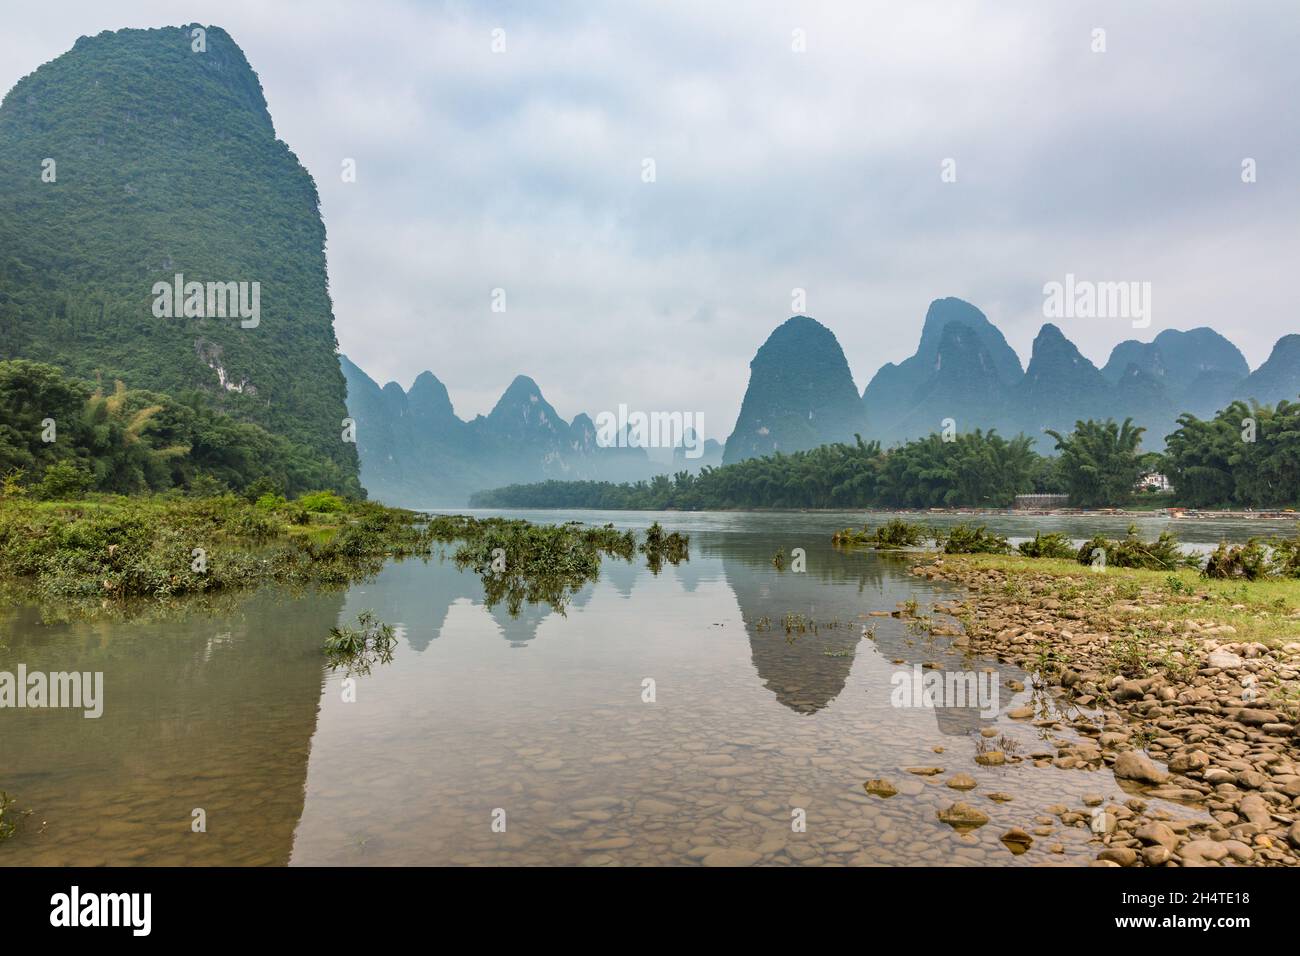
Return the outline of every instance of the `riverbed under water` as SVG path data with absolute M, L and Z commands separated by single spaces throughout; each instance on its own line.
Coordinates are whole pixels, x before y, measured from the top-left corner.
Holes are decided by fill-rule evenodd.
M 598 580 L 585 586 L 566 609 L 484 607 L 481 580 L 446 557 L 390 562 L 376 579 L 338 591 L 257 591 L 179 613 L 49 624 L 30 606 L 0 612 L 0 671 L 103 671 L 105 702 L 99 720 L 68 710 L 0 711 L 0 787 L 33 813 L 0 851 L 7 865 L 184 864 L 692 864 L 696 863 L 1020 865 L 1091 860 L 1087 830 L 1059 826 L 1018 857 L 997 839 L 1012 825 L 1031 829 L 1050 804 L 1081 807 L 1083 794 L 1127 799 L 1110 774 L 1020 764 L 985 768 L 973 762 L 981 729 L 993 726 L 1021 754 L 1053 749 L 1049 741 L 1071 736 L 1001 716 L 1032 698 L 1032 676 L 994 661 L 970 658 L 903 620 L 869 615 L 915 598 L 923 609 L 956 593 L 908 574 L 905 557 L 831 549 L 830 533 L 863 520 L 858 513 L 686 514 L 517 512 L 537 521 L 580 520 L 643 529 L 654 519 L 691 535 L 690 561 L 652 574 L 643 561 L 604 560 Z M 977 706 L 894 707 L 895 676 L 928 662 L 944 672 L 993 670 L 998 679 L 997 717 L 982 717 Z M 394 660 L 356 678 L 355 702 L 344 701 L 344 673 L 328 669 L 320 646 L 332 625 L 352 622 L 365 608 L 399 629 Z M 1170 526 L 1192 545 L 1294 530 L 1294 523 L 1178 521 L 1137 519 L 1144 537 Z M 977 519 L 1016 538 L 1041 530 L 1122 535 L 1132 518 L 995 517 Z M 962 835 L 937 819 L 936 810 L 961 799 L 990 815 L 990 824 Z M 887 777 L 903 792 L 887 800 L 864 793 L 865 779 Z M 807 571 L 776 570 L 771 556 L 805 550 Z M 943 785 L 958 770 L 976 778 L 979 787 L 963 795 Z M 816 631 L 786 633 L 786 615 L 817 622 Z M 935 778 L 906 773 L 915 766 L 943 767 Z M 202 810 L 207 832 L 194 832 L 195 810 Z M 994 790 L 1013 795 L 1007 804 L 988 799 Z

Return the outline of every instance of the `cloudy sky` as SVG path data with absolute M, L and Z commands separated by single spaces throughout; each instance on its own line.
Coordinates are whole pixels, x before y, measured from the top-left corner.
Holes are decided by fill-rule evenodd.
M 946 294 L 970 299 L 1000 326 L 1024 362 L 1043 317 L 1043 283 L 1076 277 L 1152 282 L 1152 327 L 1136 333 L 1127 319 L 1064 319 L 1057 323 L 1099 365 L 1118 340 L 1210 324 L 1238 344 L 1254 368 L 1280 335 L 1296 330 L 1300 250 L 1300 7 L 1294 2 L 794 2 L 667 0 L 574 3 L 330 2 L 55 1 L 5 6 L 0 34 L 0 84 L 4 87 L 70 47 L 78 36 L 115 28 L 202 22 L 227 28 L 259 74 L 277 130 L 318 180 L 329 241 L 330 276 L 341 349 L 382 383 L 431 370 L 446 383 L 461 417 L 487 412 L 516 372 L 532 375 L 562 416 L 615 408 L 701 411 L 708 436 L 724 440 L 735 420 L 754 350 L 792 310 L 792 288 L 806 289 L 807 311 L 837 334 L 860 390 L 880 365 L 913 352 L 928 302 Z M 343 159 L 356 159 L 357 182 L 341 181 Z M 1256 160 L 1257 183 L 1242 183 L 1244 158 Z M 942 182 L 942 162 L 956 160 L 956 182 Z M 505 289 L 506 312 L 491 311 L 495 288 Z M 655 182 L 643 182 L 644 160 L 654 160 Z

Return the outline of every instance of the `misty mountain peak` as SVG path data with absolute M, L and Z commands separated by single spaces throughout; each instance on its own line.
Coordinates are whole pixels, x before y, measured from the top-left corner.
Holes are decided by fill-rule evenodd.
M 1006 384 L 1014 384 L 1023 373 L 1019 358 L 1006 341 L 1000 330 L 977 307 L 966 301 L 952 296 L 932 301 L 926 313 L 916 355 L 924 365 L 930 361 L 942 341 L 944 332 L 950 325 L 958 324 L 972 330 L 975 338 L 984 345 L 998 377 Z
M 1268 359 L 1237 388 L 1237 396 L 1269 404 L 1285 399 L 1294 402 L 1300 397 L 1300 334 L 1289 334 L 1280 338 L 1275 344 Z
M 446 386 L 428 370 L 417 376 L 407 394 L 408 403 L 412 409 L 426 415 L 448 418 L 454 416 L 454 411 Z
M 790 452 L 836 441 L 850 441 L 865 429 L 865 418 L 846 358 L 833 332 L 810 317 L 799 315 L 786 320 L 772 332 L 750 362 L 750 379 L 735 428 L 725 447 L 724 464 L 778 451 Z

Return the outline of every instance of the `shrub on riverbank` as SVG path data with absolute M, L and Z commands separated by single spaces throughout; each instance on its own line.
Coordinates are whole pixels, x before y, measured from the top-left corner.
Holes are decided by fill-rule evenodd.
M 920 546 L 933 537 L 933 532 L 924 525 L 910 523 L 899 519 L 894 519 L 877 527 L 870 537 L 871 542 L 877 549 L 895 549 Z
M 1010 552 L 1011 548 L 1006 538 L 990 531 L 983 525 L 975 526 L 964 524 L 958 524 L 947 530 L 940 540 L 945 554 L 1005 554 Z
M 1017 547 L 1018 552 L 1025 557 L 1036 558 L 1074 559 L 1076 555 L 1076 550 L 1068 537 L 1059 532 L 1052 532 L 1045 534 L 1036 531 L 1034 538 L 1020 543 Z
M 1109 539 L 1098 534 L 1076 548 L 1065 534 L 1058 532 L 1036 532 L 1034 538 L 1020 543 L 1013 551 L 1026 558 L 1046 560 L 1067 560 L 1083 565 L 1167 571 L 1188 568 L 1199 570 L 1206 578 L 1257 580 L 1268 578 L 1300 578 L 1300 537 L 1252 539 L 1243 545 L 1222 544 L 1203 561 L 1197 554 L 1182 551 L 1175 535 L 1163 531 L 1154 541 L 1142 541 L 1133 525 L 1125 538 Z M 833 534 L 832 545 L 890 550 L 919 545 L 933 538 L 941 551 L 948 554 L 1008 554 L 1012 550 L 1005 537 L 989 532 L 985 526 L 957 525 L 946 531 L 895 519 L 873 530 L 864 525 L 860 531 L 848 527 Z
M 1300 537 L 1286 538 L 1273 537 L 1269 538 L 1252 538 L 1242 545 L 1231 545 L 1223 541 L 1208 557 L 1204 571 L 1208 578 L 1258 580 L 1269 577 L 1288 578 L 1300 578 Z
M 1223 541 L 1208 557 L 1204 570 L 1205 577 L 1222 579 L 1233 578 L 1242 578 L 1252 581 L 1270 575 L 1270 554 L 1259 540 L 1253 538 L 1243 545 L 1230 545 Z
M 1080 564 L 1096 566 L 1100 561 L 1108 566 L 1154 570 L 1171 570 L 1181 567 L 1200 568 L 1200 561 L 1197 556 L 1185 553 L 1179 548 L 1177 538 L 1169 532 L 1163 532 L 1153 541 L 1141 541 L 1135 526 L 1131 526 L 1125 538 L 1112 540 L 1099 535 L 1088 540 L 1077 550 L 1076 559 Z

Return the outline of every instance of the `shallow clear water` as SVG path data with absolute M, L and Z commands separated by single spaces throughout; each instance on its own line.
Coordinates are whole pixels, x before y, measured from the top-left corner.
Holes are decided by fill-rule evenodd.
M 637 864 L 688 864 L 703 858 L 777 863 L 1010 864 L 1091 859 L 1086 830 L 1059 827 L 1017 858 L 997 838 L 1012 824 L 1030 829 L 1045 807 L 1094 793 L 1124 799 L 1111 774 L 1016 765 L 986 769 L 973 762 L 981 727 L 995 727 L 1028 755 L 1070 735 L 979 713 L 978 706 L 896 706 L 894 676 L 930 662 L 942 672 L 996 672 L 1000 712 L 1030 700 L 1006 683 L 1030 678 L 1013 667 L 964 657 L 944 639 L 910 630 L 902 619 L 868 616 L 914 597 L 924 608 L 952 593 L 908 574 L 904 558 L 831 550 L 829 531 L 862 520 L 854 514 L 527 514 L 640 527 L 657 518 L 692 535 L 690 562 L 654 575 L 640 562 L 604 561 L 599 580 L 584 587 L 564 613 L 528 605 L 518 617 L 483 605 L 480 579 L 447 560 L 393 562 L 374 580 L 341 592 L 289 595 L 263 591 L 166 618 L 50 625 L 29 608 L 0 614 L 0 671 L 103 671 L 104 716 L 92 720 L 70 710 L 0 710 L 0 787 L 33 813 L 0 852 L 4 864 Z M 394 661 L 356 679 L 354 703 L 343 700 L 345 674 L 327 669 L 320 648 L 329 628 L 368 608 L 400 630 Z M 955 798 L 990 815 L 989 825 L 962 836 L 935 818 Z M 985 519 L 1006 534 L 1056 527 L 1076 533 L 1068 519 Z M 1225 528 L 1178 521 L 1184 540 L 1217 541 Z M 776 571 L 770 558 L 804 548 L 807 572 Z M 871 777 L 888 777 L 902 792 L 886 801 L 862 792 Z M 976 778 L 978 789 L 960 795 L 942 783 L 959 770 Z M 785 633 L 786 614 L 818 622 L 817 632 Z M 943 766 L 938 777 L 921 778 L 902 767 Z M 206 814 L 206 833 L 191 829 L 196 808 Z M 987 799 L 992 790 L 1014 795 L 1010 804 Z M 1254 523 L 1230 537 L 1262 532 Z

